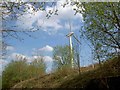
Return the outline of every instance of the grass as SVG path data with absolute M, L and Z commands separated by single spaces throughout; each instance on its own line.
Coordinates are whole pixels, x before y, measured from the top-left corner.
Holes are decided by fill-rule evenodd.
M 54 73 L 45 75 L 44 76 L 36 77 L 37 78 L 27 80 L 20 83 L 19 83 L 12 88 L 49 88 L 47 87 L 51 88 L 55 88 L 59 86 L 59 84 L 60 86 L 62 82 L 68 80 L 66 79 L 71 79 L 69 78 L 76 76 L 74 75 L 78 75 L 77 71 L 73 70 L 69 70 L 65 68 L 63 70 L 59 70 Z
M 111 77 L 115 77 L 120 76 L 120 64 L 119 57 L 118 59 L 117 57 L 113 59 L 105 62 L 102 66 L 94 70 L 82 73 L 82 74 L 77 76 L 70 80 L 66 81 L 59 86 L 59 87 L 66 88 L 72 88 L 76 87 L 77 88 L 86 87 L 86 86 L 91 80 L 96 79 L 106 78 Z
M 104 81 L 103 83 L 107 83 L 105 82 L 104 78 L 115 77 L 120 76 L 120 57 L 116 57 L 112 59 L 105 62 L 101 66 L 100 68 L 97 64 L 96 68 L 93 69 L 91 66 L 87 67 L 81 68 L 81 75 L 80 73 L 79 75 L 77 70 L 67 69 L 69 68 L 63 68 L 63 70 L 59 70 L 51 74 L 45 75 L 40 77 L 36 77 L 36 78 L 21 82 L 22 83 L 19 83 L 12 88 L 85 88 L 91 81 L 94 82 L 94 81 L 97 82 L 100 80 L 100 82 Z

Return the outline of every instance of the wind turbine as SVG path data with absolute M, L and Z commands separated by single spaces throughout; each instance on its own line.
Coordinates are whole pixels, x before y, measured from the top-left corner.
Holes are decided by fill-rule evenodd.
M 72 40 L 72 34 L 73 36 L 74 32 L 72 32 L 71 28 L 71 24 L 69 20 L 70 32 L 66 35 L 69 39 L 69 43 L 70 49 L 70 59 L 72 68 L 74 68 L 73 53 Z
M 71 65 L 73 69 L 74 67 L 73 55 L 73 51 L 72 40 L 72 35 L 74 39 L 80 44 L 82 44 L 80 42 L 74 34 L 74 32 L 72 32 L 71 27 L 71 23 L 69 21 L 70 31 L 66 36 L 69 38 L 70 53 L 70 55 Z M 77 59 L 78 62 L 79 72 L 80 74 L 80 64 L 79 57 L 79 53 L 77 53 L 78 61 Z

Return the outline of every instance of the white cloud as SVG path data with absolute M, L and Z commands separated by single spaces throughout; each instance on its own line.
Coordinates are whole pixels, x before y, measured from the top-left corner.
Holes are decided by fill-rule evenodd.
M 26 61 L 26 62 L 30 63 L 31 62 L 36 58 L 34 57 L 29 57 L 29 56 L 18 53 L 12 53 L 9 57 L 9 59 L 11 59 L 15 61 L 21 61 L 25 59 Z
M 32 9 L 32 5 L 28 4 L 28 6 L 31 8 L 27 11 L 30 13 L 23 13 L 23 15 L 18 17 L 18 19 L 16 23 L 16 26 L 19 26 L 16 28 L 21 28 L 21 27 L 27 30 L 31 30 L 29 29 L 34 28 L 33 24 L 36 22 L 41 15 L 42 11 L 38 12 L 33 11 Z
M 46 13 L 44 12 L 38 11 L 41 12 L 40 18 L 37 20 L 37 26 L 42 28 L 40 29 L 46 32 L 50 35 L 54 34 L 59 30 L 63 28 L 63 25 L 62 27 L 60 19 L 57 19 L 57 16 L 52 16 L 51 18 L 47 19 L 46 17 Z M 46 7 L 49 8 L 51 7 Z
M 60 19 L 67 19 L 65 20 L 71 19 L 69 20 L 78 19 L 76 18 L 81 19 L 82 19 L 82 15 L 80 14 L 75 15 L 74 16 L 75 12 L 73 9 L 76 7 L 69 4 L 67 5 L 63 8 L 64 7 L 60 6 L 64 4 L 60 2 L 57 3 L 58 13 L 60 15 L 58 15 Z
M 44 62 L 52 62 L 53 60 L 51 56 L 31 56 L 33 57 L 29 57 L 27 61 L 31 61 L 31 62 L 35 60 L 36 59 L 38 59 L 43 58 Z
M 33 56 L 32 58 L 34 59 L 41 58 L 43 57 L 39 56 Z
M 1 60 L 0 58 L 0 65 L 3 65 L 8 63 L 9 62 L 5 60 Z
M 46 72 L 49 73 L 52 71 L 52 65 L 53 61 L 52 57 L 48 56 L 44 56 L 43 58 L 47 68 L 46 67 Z
M 15 49 L 15 48 L 11 46 L 7 46 L 6 49 L 6 50 L 10 50 L 11 51 Z
M 68 30 L 70 30 L 70 27 L 72 28 L 71 29 L 72 31 L 77 30 L 79 30 L 81 26 L 79 25 L 78 25 L 71 23 L 65 23 L 64 28 Z M 70 25 L 71 25 L 71 26 L 70 26 Z
M 75 8 L 75 6 L 72 6 L 68 4 L 67 6 L 63 8 L 61 5 L 65 2 L 65 0 L 61 2 L 57 2 L 56 8 L 58 9 L 58 14 L 59 15 L 55 16 L 54 15 L 48 19 L 45 19 L 44 24 L 42 24 L 42 27 L 44 27 L 44 30 L 49 33 L 50 33 L 49 30 L 50 32 L 49 27 L 51 27 L 52 28 L 51 33 L 54 32 L 53 34 L 57 33 L 57 31 L 61 29 L 65 29 L 64 25 L 62 25 L 64 19 L 65 20 L 68 22 L 70 21 L 68 20 L 72 21 L 76 19 L 78 20 L 82 20 L 82 15 L 80 14 L 74 15 L 75 13 L 75 11 L 73 11 L 73 8 Z M 49 11 L 47 10 L 52 10 L 51 7 L 47 7 L 46 10 Z M 38 25 L 40 25 L 41 19 L 37 20 L 39 21 L 38 23 Z M 74 28 L 79 28 L 76 26 L 71 26 Z
M 43 58 L 45 61 L 46 62 L 52 62 L 53 61 L 52 57 L 48 56 L 44 56 Z
M 53 51 L 53 47 L 52 47 L 48 45 L 47 45 L 44 47 L 39 49 L 39 51 L 48 52 L 52 52 Z
M 17 53 L 13 53 L 10 55 L 10 59 L 11 58 L 14 60 L 22 60 L 26 58 L 27 60 L 28 57 L 22 54 Z
M 38 27 L 39 25 L 43 25 L 40 27 L 42 27 L 44 31 L 48 32 L 50 35 L 53 34 L 57 33 L 58 30 L 65 29 L 64 25 L 63 24 L 63 20 L 66 20 L 64 21 L 69 22 L 70 19 L 72 21 L 76 19 L 77 20 L 82 20 L 82 15 L 80 14 L 74 15 L 75 11 L 73 11 L 73 7 L 70 5 L 69 4 L 65 7 L 63 8 L 61 5 L 65 2 L 63 1 L 61 2 L 57 2 L 56 8 L 58 9 L 58 15 L 56 16 L 54 15 L 48 19 L 44 19 L 46 15 L 45 13 L 42 13 L 41 18 L 38 19 Z M 49 10 L 53 10 L 54 9 L 50 7 L 46 7 L 47 13 Z M 44 21 L 44 23 L 42 24 L 40 23 L 42 22 Z M 77 26 L 74 26 L 74 28 L 77 28 Z M 50 29 L 51 27 L 52 29 L 53 30 Z
M 29 29 L 34 27 L 33 24 L 35 24 L 42 30 L 46 32 L 50 35 L 52 35 L 58 32 L 58 30 L 65 29 L 63 24 L 63 20 L 66 20 L 68 22 L 70 19 L 71 21 L 75 19 L 78 20 L 82 20 L 82 15 L 80 14 L 74 15 L 75 11 L 74 13 L 73 8 L 75 8 L 75 6 L 72 6 L 68 4 L 67 6 L 63 8 L 61 5 L 66 1 L 64 0 L 63 1 L 57 2 L 56 6 L 54 7 L 58 9 L 58 15 L 54 15 L 48 19 L 47 20 L 46 15 L 49 10 L 53 10 L 54 9 L 49 6 L 46 7 L 46 11 L 41 11 L 33 12 L 35 14 L 26 14 L 26 13 L 22 16 L 18 18 L 21 19 L 17 21 L 17 25 L 20 27 L 24 27 L 25 29 Z M 32 12 L 32 10 L 31 8 L 29 11 Z
M 48 56 L 29 56 L 17 53 L 12 53 L 10 56 L 10 58 L 14 60 L 14 61 L 18 60 L 16 61 L 23 60 L 26 58 L 26 61 L 30 63 L 30 62 L 34 61 L 34 60 L 39 58 L 43 58 L 45 62 L 52 62 L 53 61 L 52 57 Z M 0 65 L 1 63 L 5 63 L 6 62 L 0 61 Z
M 27 60 L 27 62 L 31 63 L 32 62 L 35 60 L 39 60 L 43 58 L 42 56 L 31 56 L 33 57 L 28 57 Z

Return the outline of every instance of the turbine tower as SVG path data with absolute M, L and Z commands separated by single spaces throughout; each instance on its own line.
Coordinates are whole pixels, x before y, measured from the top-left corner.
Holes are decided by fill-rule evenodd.
M 70 53 L 70 58 L 72 69 L 74 67 L 73 54 L 72 39 L 72 35 L 75 33 L 71 31 L 71 23 L 69 21 L 70 30 L 69 34 L 66 35 L 69 39 Z
M 72 35 L 73 37 L 77 42 L 79 44 L 81 44 L 77 37 L 74 35 L 74 32 L 72 32 L 71 27 L 71 23 L 69 21 L 70 30 L 69 34 L 66 35 L 69 39 L 70 52 L 70 55 L 71 67 L 74 68 L 74 63 L 73 54 L 73 50 L 72 39 Z M 80 60 L 79 53 L 77 53 L 77 59 L 79 70 L 79 74 L 80 72 Z
M 74 66 L 73 56 L 73 52 L 72 41 L 72 36 L 74 33 L 75 32 L 71 32 L 66 36 L 69 37 L 69 41 L 70 51 L 70 57 L 72 69 Z

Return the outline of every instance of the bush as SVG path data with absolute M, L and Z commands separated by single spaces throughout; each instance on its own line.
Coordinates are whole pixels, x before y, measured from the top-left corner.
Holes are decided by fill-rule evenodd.
M 41 60 L 34 60 L 34 62 L 33 62 L 30 64 L 29 64 L 24 60 L 20 61 L 13 61 L 6 66 L 5 69 L 2 74 L 2 88 L 9 88 L 13 86 L 17 83 L 25 80 L 28 79 L 41 75 L 45 74 L 45 65 L 42 61 L 41 63 Z
M 58 69 L 54 72 L 55 76 L 61 76 L 58 78 L 62 77 L 60 78 L 67 76 L 72 75 L 70 76 L 78 74 L 78 71 L 70 67 L 72 66 L 68 65 L 63 65 L 62 67 Z

